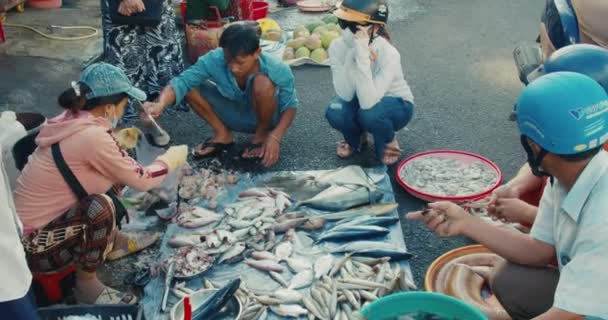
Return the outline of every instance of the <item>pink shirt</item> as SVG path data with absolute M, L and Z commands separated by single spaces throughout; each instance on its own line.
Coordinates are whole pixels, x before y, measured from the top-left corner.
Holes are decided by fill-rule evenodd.
M 78 200 L 62 177 L 53 160 L 50 145 L 59 142 L 64 159 L 85 190 L 91 195 L 105 193 L 115 184 L 125 185 L 143 191 L 159 186 L 166 175 L 153 178 L 150 174 L 152 166 L 144 168 L 119 148 L 104 119 L 95 117 L 87 112 L 74 113 L 66 111 L 43 126 L 36 140 L 38 147 L 28 160 L 27 164 L 17 182 L 17 186 L 14 194 L 16 209 L 23 224 L 25 234 L 42 228 L 77 204 Z M 157 168 L 160 162 L 153 165 Z

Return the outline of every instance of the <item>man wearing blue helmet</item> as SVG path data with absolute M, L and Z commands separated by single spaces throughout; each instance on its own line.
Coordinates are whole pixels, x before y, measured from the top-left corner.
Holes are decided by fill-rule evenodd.
M 490 214 L 501 220 L 520 223 L 528 227 L 532 225 L 536 216 L 538 205 L 546 183 L 546 177 L 535 176 L 526 164 L 512 180 L 494 191 L 488 210 Z M 608 93 L 608 49 L 593 45 L 585 44 L 577 44 L 564 47 L 553 53 L 544 63 L 542 69 L 544 74 L 563 71 L 568 71 L 580 73 L 589 76 L 599 83 Z M 603 145 L 607 148 L 608 144 Z
M 508 260 L 497 265 L 491 282 L 492 290 L 511 317 L 515 319 L 563 319 L 608 318 L 608 308 L 598 294 L 608 287 L 608 274 L 604 270 L 608 262 L 608 216 L 606 212 L 608 205 L 608 154 L 601 147 L 608 139 L 608 94 L 596 81 L 582 74 L 570 72 L 557 72 L 540 77 L 524 89 L 518 100 L 516 114 L 522 144 L 528 155 L 528 162 L 534 174 L 552 176 L 551 182 L 545 188 L 536 219 L 529 235 L 511 229 L 496 227 L 468 214 L 458 205 L 448 202 L 429 203 L 429 210 L 407 214 L 407 218 L 421 220 L 432 230 L 441 236 L 466 235 Z M 557 259 L 558 268 L 548 266 Z

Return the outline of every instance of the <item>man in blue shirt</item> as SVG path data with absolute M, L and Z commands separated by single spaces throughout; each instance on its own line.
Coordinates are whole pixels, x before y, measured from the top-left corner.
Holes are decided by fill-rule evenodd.
M 605 269 L 608 264 L 608 218 L 606 211 L 608 204 L 608 153 L 601 147 L 608 139 L 608 95 L 601 85 L 588 76 L 571 72 L 556 72 L 538 78 L 524 89 L 517 102 L 516 117 L 521 136 L 521 142 L 528 155 L 528 164 L 535 175 L 552 176 L 551 181 L 545 188 L 534 224 L 529 235 L 516 231 L 487 224 L 480 219 L 468 214 L 458 205 L 447 202 L 432 203 L 427 211 L 407 214 L 407 218 L 423 220 L 430 229 L 442 236 L 466 235 L 509 261 L 495 265 L 491 283 L 492 291 L 513 319 L 560 320 L 608 319 L 608 308 L 602 294 L 608 285 L 608 274 Z M 557 260 L 557 267 L 551 266 Z
M 230 26 L 221 34 L 220 47 L 199 58 L 198 62 L 175 78 L 162 91 L 157 102 L 144 104 L 146 111 L 154 117 L 158 117 L 166 107 L 178 104 L 185 98 L 195 112 L 209 124 L 214 131 L 214 136 L 197 146 L 194 152 L 195 157 L 209 157 L 217 155 L 234 145 L 232 131 L 253 133 L 253 137 L 244 150 L 242 157 L 251 159 L 258 158 L 264 166 L 269 167 L 278 162 L 280 151 L 280 142 L 293 121 L 299 103 L 294 85 L 294 78 L 289 66 L 277 58 L 262 52 L 259 43 L 258 26 L 254 24 L 238 23 Z

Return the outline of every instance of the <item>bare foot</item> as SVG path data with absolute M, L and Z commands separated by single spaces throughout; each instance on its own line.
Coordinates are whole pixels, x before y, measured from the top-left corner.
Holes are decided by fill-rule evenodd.
M 76 275 L 76 286 L 74 291 L 76 299 L 81 303 L 94 304 L 95 302 L 106 286 L 99 281 L 95 272 L 89 273 L 81 270 L 77 270 Z
M 233 137 L 230 131 L 220 133 L 216 133 L 214 137 L 213 137 L 208 141 L 214 143 L 229 144 L 233 142 Z M 200 144 L 195 147 L 194 153 L 196 157 L 203 157 L 215 151 L 215 147 L 211 146 L 203 147 L 203 144 Z
M 344 159 L 348 158 L 348 157 L 352 156 L 353 152 L 353 148 L 344 140 L 337 142 L 337 148 L 336 152 L 338 157 Z
M 264 134 L 260 134 L 256 133 L 249 144 L 245 149 L 242 154 L 242 158 L 247 159 L 258 158 L 262 158 L 263 149 L 263 145 L 265 141 L 268 136 L 268 133 Z
M 391 165 L 396 163 L 399 159 L 402 153 L 402 151 L 396 139 L 394 139 L 394 140 L 386 145 L 383 158 L 382 161 L 385 165 Z

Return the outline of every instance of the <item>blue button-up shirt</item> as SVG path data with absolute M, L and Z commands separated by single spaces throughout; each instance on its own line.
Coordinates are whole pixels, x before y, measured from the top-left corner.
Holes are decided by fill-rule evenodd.
M 209 80 L 215 83 L 221 95 L 232 101 L 248 101 L 247 93 L 251 92 L 250 88 L 241 89 L 225 61 L 222 47 L 209 52 L 205 55 L 199 58 L 197 62 L 177 77 L 171 80 L 170 84 L 174 91 L 176 96 L 176 105 L 182 102 L 185 95 L 192 89 L 199 86 L 206 81 Z M 289 108 L 297 108 L 299 103 L 295 87 L 295 83 L 293 74 L 289 66 L 277 58 L 264 52 L 259 57 L 260 73 L 265 74 L 273 82 L 277 89 L 276 94 L 279 112 L 282 112 Z M 251 86 L 253 74 L 247 82 L 247 86 Z
M 601 151 L 588 164 L 568 192 L 557 179 L 553 185 L 548 184 L 544 192 L 534 224 L 531 231 L 531 236 L 538 240 L 555 246 L 559 264 L 560 276 L 554 299 L 554 307 L 590 317 L 608 318 L 608 299 L 603 295 L 608 285 L 608 274 L 606 270 L 608 265 L 608 153 Z

